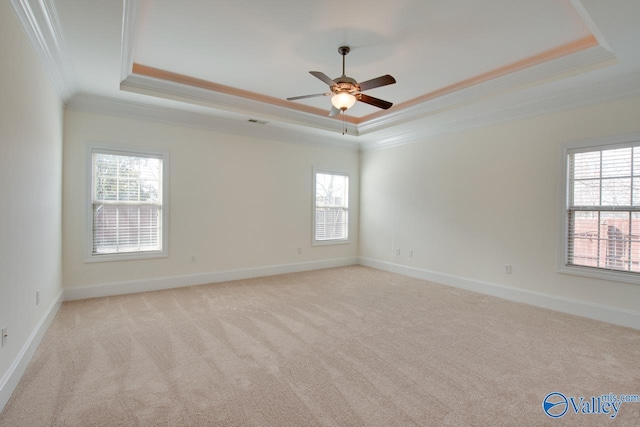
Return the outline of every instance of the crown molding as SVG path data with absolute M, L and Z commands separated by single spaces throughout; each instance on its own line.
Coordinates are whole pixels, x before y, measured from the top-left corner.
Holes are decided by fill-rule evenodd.
M 358 135 L 364 135 L 394 126 L 437 114 L 491 97 L 524 89 L 533 86 L 548 83 L 606 66 L 617 64 L 616 56 L 607 49 L 601 46 L 595 46 L 575 53 L 542 63 L 453 92 L 448 93 L 443 95 L 406 108 L 384 114 L 359 124 L 358 129 Z
M 280 121 L 336 133 L 342 133 L 344 122 L 329 117 L 325 117 L 251 99 L 214 91 L 198 87 L 137 74 L 131 74 L 121 83 L 120 88 L 125 91 L 194 104 L 212 108 L 216 108 L 243 114 L 252 113 Z M 348 135 L 358 135 L 358 130 L 355 124 L 347 122 L 346 126 Z
M 591 33 L 596 39 L 599 45 L 607 49 L 608 50 L 612 50 L 609 44 L 591 16 L 591 15 L 587 10 L 583 3 L 583 0 L 570 0 L 571 4 L 582 20 L 588 28 Z
M 591 105 L 628 97 L 640 95 L 640 73 L 636 72 L 576 88 L 560 91 L 549 91 L 552 95 L 540 97 L 533 100 L 525 94 L 518 94 L 507 100 L 501 98 L 495 102 L 478 102 L 456 109 L 442 112 L 402 126 L 378 132 L 370 137 L 359 137 L 361 151 L 376 150 L 423 141 L 439 135 L 497 124 Z
M 525 90 L 530 87 L 545 84 L 618 63 L 615 54 L 601 46 L 595 46 L 550 60 L 476 84 L 435 97 L 395 111 L 384 112 L 371 119 L 355 124 L 347 122 L 347 133 L 351 135 L 362 136 L 407 123 L 426 118 L 502 95 Z M 342 133 L 343 123 L 333 118 L 325 117 L 270 103 L 196 86 L 141 74 L 131 74 L 121 84 L 121 89 L 132 92 L 242 113 L 253 112 L 273 119 L 332 132 Z
M 351 150 L 369 151 L 423 141 L 439 135 L 497 124 L 520 119 L 572 109 L 627 97 L 640 95 L 640 73 L 632 73 L 603 81 L 559 92 L 554 90 L 547 91 L 552 95 L 542 96 L 530 102 L 530 94 L 502 94 L 509 99 L 497 97 L 442 111 L 424 118 L 356 138 L 330 134 L 323 136 L 306 132 L 269 126 L 261 126 L 238 120 L 224 119 L 210 115 L 161 106 L 133 102 L 85 94 L 76 95 L 67 105 L 67 109 L 110 114 L 126 117 L 131 117 L 252 137 L 299 144 L 324 144 Z
M 132 71 L 134 61 L 136 40 L 137 36 L 136 26 L 139 13 L 139 8 L 140 4 L 139 0 L 123 0 L 123 19 L 122 26 L 121 49 L 121 81 L 125 80 L 130 75 Z
M 358 151 L 359 147 L 357 143 L 353 138 L 333 135 L 321 135 L 270 125 L 257 124 L 242 120 L 235 120 L 217 117 L 210 115 L 163 106 L 147 104 L 87 94 L 77 94 L 66 104 L 66 108 L 70 110 L 107 114 L 131 118 L 131 117 L 158 122 L 210 130 L 237 135 L 290 143 L 316 146 L 321 145 L 327 145 L 349 150 Z
M 63 37 L 60 23 L 52 0 L 10 0 L 13 7 L 32 45 L 44 64 L 47 73 L 50 77 L 57 92 L 64 102 L 70 99 L 77 91 L 77 82 L 75 72 Z

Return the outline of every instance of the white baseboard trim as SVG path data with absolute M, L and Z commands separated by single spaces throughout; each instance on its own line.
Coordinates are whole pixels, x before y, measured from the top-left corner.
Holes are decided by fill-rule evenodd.
M 571 314 L 632 328 L 640 329 L 640 312 L 622 309 L 558 296 L 470 279 L 418 268 L 396 264 L 364 257 L 359 257 L 359 264 L 365 266 L 396 273 L 420 279 L 484 294 L 504 299 Z
M 144 292 L 191 286 L 275 275 L 353 265 L 358 264 L 358 257 L 344 257 L 317 261 L 251 268 L 187 275 L 106 283 L 87 286 L 67 287 L 64 292 L 65 301 Z
M 33 356 L 49 327 L 52 321 L 59 310 L 63 301 L 63 293 L 62 289 L 44 314 L 21 349 L 16 358 L 0 381 L 0 413 L 5 406 L 19 382 Z

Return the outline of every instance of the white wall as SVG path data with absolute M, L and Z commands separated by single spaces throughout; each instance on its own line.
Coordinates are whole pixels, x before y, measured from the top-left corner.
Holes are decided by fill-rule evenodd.
M 557 242 L 560 202 L 560 145 L 568 141 L 636 132 L 640 130 L 640 98 L 632 98 L 614 102 L 436 137 L 421 142 L 363 153 L 361 157 L 361 256 L 366 259 L 415 268 L 444 275 L 444 280 L 470 279 L 480 287 L 480 282 L 494 284 L 633 311 L 640 315 L 640 285 L 605 281 L 557 273 Z M 504 274 L 504 264 L 513 265 L 513 275 Z M 401 248 L 401 256 L 392 255 L 392 248 Z M 414 258 L 407 257 L 409 249 L 414 251 Z
M 190 275 L 202 275 L 193 280 L 207 283 L 209 273 L 319 261 L 338 258 L 354 260 L 358 253 L 359 155 L 357 151 L 327 146 L 315 146 L 274 141 L 144 120 L 68 110 L 65 114 L 63 223 L 64 281 L 66 289 L 83 288 L 91 285 L 141 281 L 177 277 L 158 286 L 191 282 L 180 279 Z M 83 262 L 86 231 L 85 204 L 85 184 L 89 181 L 85 174 L 86 148 L 89 143 L 100 143 L 118 146 L 167 150 L 170 154 L 170 202 L 169 257 L 160 259 L 88 263 Z M 351 176 L 351 245 L 312 247 L 312 166 L 347 171 Z M 79 297 L 89 295 L 68 292 L 68 296 Z M 191 255 L 197 256 L 198 263 L 189 263 Z
M 0 327 L 7 326 L 9 334 L 7 345 L 0 349 L 0 410 L 20 373 L 13 375 L 20 355 L 38 324 L 61 295 L 61 232 L 62 104 L 8 1 L 2 1 L 0 6 L 0 198 L 2 205 L 0 212 Z M 36 290 L 41 290 L 41 303 L 36 307 Z

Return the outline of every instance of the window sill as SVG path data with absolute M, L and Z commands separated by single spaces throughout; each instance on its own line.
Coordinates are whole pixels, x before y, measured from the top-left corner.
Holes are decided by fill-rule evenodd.
M 168 257 L 168 253 L 165 251 L 154 251 L 150 252 L 140 252 L 124 253 L 120 253 L 97 255 L 90 255 L 84 258 L 85 263 L 103 262 L 116 261 L 125 261 L 140 260 L 149 259 L 164 258 Z
M 640 284 L 640 273 L 600 269 L 592 267 L 568 266 L 564 265 L 559 268 L 559 272 L 563 274 L 575 275 L 605 280 L 629 283 L 636 284 Z
M 312 246 L 319 246 L 340 245 L 344 245 L 351 244 L 351 241 L 347 240 L 323 240 L 317 241 L 315 239 L 312 243 Z

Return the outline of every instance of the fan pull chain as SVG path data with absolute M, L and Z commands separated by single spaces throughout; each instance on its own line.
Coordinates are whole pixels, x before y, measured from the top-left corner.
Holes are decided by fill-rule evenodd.
M 343 119 L 343 128 L 342 135 L 344 135 L 348 132 L 346 122 L 346 110 L 344 110 L 342 111 Z

